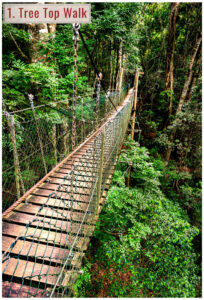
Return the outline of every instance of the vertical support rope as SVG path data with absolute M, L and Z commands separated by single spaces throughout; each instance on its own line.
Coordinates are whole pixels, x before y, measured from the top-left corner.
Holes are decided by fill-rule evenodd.
M 105 95 L 105 115 L 107 115 L 108 111 L 108 97 L 110 96 L 110 92 L 109 89 Z
M 96 204 L 95 209 L 95 215 L 97 215 L 98 214 L 99 204 L 101 196 L 101 186 L 102 182 L 103 168 L 104 151 L 105 137 L 105 127 L 101 133 L 101 145 L 100 158 L 100 162 L 98 174 L 97 192 Z
M 19 199 L 21 195 L 20 188 L 20 181 L 21 183 L 23 193 L 24 195 L 25 191 L 23 180 L 21 174 L 19 163 L 17 148 L 16 143 L 15 125 L 14 120 L 14 116 L 12 115 L 7 114 L 8 127 L 9 125 L 12 141 L 13 152 L 14 160 L 15 176 L 16 186 L 17 198 Z
M 56 132 L 56 124 L 54 124 L 52 128 L 52 135 L 53 149 L 54 158 L 57 164 L 57 147 Z
M 100 92 L 101 84 L 99 78 L 97 82 L 96 98 L 96 122 L 97 126 L 99 122 L 99 113 L 100 97 Z
M 139 75 L 139 71 L 140 70 L 136 69 L 135 80 L 135 88 L 134 95 L 133 110 L 132 122 L 131 127 L 131 138 L 133 141 L 134 137 L 135 123 L 136 110 L 137 102 L 137 97 L 138 85 Z
M 45 172 L 45 176 L 47 173 L 47 168 L 44 155 L 43 146 L 41 139 L 38 123 L 35 112 L 33 101 L 33 95 L 31 94 L 29 94 L 28 97 L 30 101 L 31 106 L 34 118 L 36 126 L 37 133 L 39 141 L 40 148 L 43 162 Z
M 84 141 L 85 135 L 85 125 L 84 114 L 82 113 L 84 113 L 83 98 L 82 96 L 81 101 L 81 118 L 82 122 L 81 131 L 81 141 Z
M 79 45 L 78 46 L 79 38 L 79 34 L 80 24 L 74 23 L 73 26 L 73 35 L 74 47 L 73 45 L 74 53 L 73 58 L 74 62 L 73 71 L 74 72 L 73 79 L 73 94 L 72 113 L 72 150 L 74 150 L 76 142 L 76 109 L 77 91 L 77 73 L 78 69 L 77 64 L 78 57 L 77 53 Z

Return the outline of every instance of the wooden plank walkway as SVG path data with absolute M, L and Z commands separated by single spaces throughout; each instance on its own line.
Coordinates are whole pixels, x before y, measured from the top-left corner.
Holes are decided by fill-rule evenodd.
M 94 142 L 103 129 L 107 122 L 114 119 L 117 113 L 112 111 L 105 123 L 88 138 L 74 151 L 70 154 L 50 172 L 8 209 L 3 213 L 2 240 L 3 261 L 2 268 L 3 272 L 2 289 L 2 297 L 11 297 L 49 297 L 50 291 L 56 283 L 58 275 L 67 258 L 71 269 L 78 270 L 81 264 L 81 260 L 88 247 L 91 235 L 93 234 L 94 228 L 97 218 L 87 213 L 90 205 L 90 194 L 97 175 L 96 170 L 97 163 L 92 157 L 92 150 Z M 108 175 L 100 202 L 100 211 L 104 202 L 111 180 L 114 170 L 116 161 L 108 171 Z M 119 112 L 128 103 L 133 90 L 131 90 L 123 102 L 117 109 Z M 104 163 L 109 169 L 108 160 L 109 152 L 104 149 Z M 69 262 L 70 249 L 74 242 L 73 252 Z M 71 181 L 73 169 L 75 177 L 74 183 Z M 67 281 L 63 281 L 61 285 L 67 285 Z M 78 240 L 74 243 L 76 235 Z M 71 276 L 68 271 L 67 278 Z M 72 195 L 72 199 L 66 195 Z

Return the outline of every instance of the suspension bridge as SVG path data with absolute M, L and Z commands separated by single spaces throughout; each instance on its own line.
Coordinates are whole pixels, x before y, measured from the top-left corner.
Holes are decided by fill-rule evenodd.
M 87 249 L 102 207 L 105 201 L 119 153 L 131 118 L 131 111 L 133 111 L 131 127 L 131 138 L 134 134 L 136 105 L 139 70 L 136 71 L 135 86 L 126 93 L 119 85 L 117 91 L 109 91 L 104 97 L 100 96 L 101 81 L 102 77 L 94 67 L 96 75 L 96 98 L 90 96 L 85 99 L 77 95 L 77 61 L 78 37 L 80 35 L 90 59 L 93 62 L 78 25 L 74 28 L 74 78 L 72 111 L 70 115 L 68 104 L 62 104 L 62 110 L 59 106 L 60 102 L 55 100 L 54 105 L 43 104 L 36 107 L 33 102 L 33 96 L 29 95 L 30 107 L 9 113 L 3 101 L 4 114 L 2 119 L 3 131 L 3 181 L 2 262 L 2 297 L 20 297 L 18 298 L 37 297 L 64 297 L 72 296 L 72 288 L 81 270 L 82 260 Z
M 87 248 L 102 206 L 105 200 L 119 152 L 123 142 L 130 118 L 134 95 L 132 88 L 116 110 L 112 111 L 100 127 L 95 131 L 81 144 L 3 213 L 2 241 L 3 259 L 3 268 L 2 296 L 7 297 L 62 297 L 71 293 L 71 288 L 79 273 L 82 259 Z

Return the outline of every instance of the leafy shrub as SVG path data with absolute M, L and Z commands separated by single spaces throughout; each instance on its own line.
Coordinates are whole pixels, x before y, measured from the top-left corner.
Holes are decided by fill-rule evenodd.
M 146 148 L 139 148 L 137 145 L 131 146 L 127 143 L 121 155 L 120 160 L 132 161 L 132 187 L 125 187 L 125 177 L 123 172 L 125 168 L 123 164 L 118 164 L 113 179 L 111 188 L 108 193 L 108 198 L 100 216 L 100 219 L 94 233 L 94 237 L 98 246 L 95 250 L 95 255 L 92 262 L 98 264 L 102 270 L 114 270 L 114 281 L 110 271 L 106 273 L 106 286 L 100 287 L 96 293 L 101 294 L 100 290 L 104 288 L 106 297 L 196 297 L 196 285 L 199 278 L 197 275 L 198 269 L 196 265 L 197 256 L 193 250 L 192 243 L 194 237 L 198 235 L 199 230 L 189 224 L 187 215 L 179 205 L 173 201 L 166 198 L 160 188 L 160 181 L 162 166 L 158 161 L 153 164 Z M 126 274 L 128 281 L 124 279 L 121 282 L 122 274 Z

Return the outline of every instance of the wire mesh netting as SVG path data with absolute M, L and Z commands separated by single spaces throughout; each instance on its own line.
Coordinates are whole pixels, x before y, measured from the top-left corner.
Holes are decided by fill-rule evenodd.
M 3 252 L 3 297 L 57 297 L 72 296 L 72 288 L 80 271 L 81 262 L 88 245 L 95 226 L 102 202 L 105 197 L 107 183 L 114 169 L 118 152 L 121 147 L 129 121 L 132 107 L 133 94 L 126 100 L 124 105 L 107 120 L 96 135 L 90 138 L 82 149 L 78 151 L 70 158 L 56 171 L 27 199 L 27 203 L 23 202 L 15 208 L 15 212 L 5 218 L 3 226 Z M 49 127 L 45 121 L 39 118 L 39 128 L 41 133 L 46 123 L 46 130 L 42 135 L 44 155 L 54 155 L 53 143 L 45 133 L 53 130 L 53 123 Z M 23 158 L 28 163 L 28 156 L 31 152 L 26 153 L 19 162 L 22 172 L 23 166 Z M 30 137 L 30 148 L 35 142 L 39 143 L 36 135 L 35 139 Z M 86 135 L 92 130 L 88 127 Z M 24 225 L 22 219 L 25 214 Z M 31 123 L 28 128 L 32 128 Z M 61 153 L 57 151 L 57 156 Z M 21 148 L 19 146 L 18 154 Z
M 3 129 L 2 135 L 3 181 L 3 200 L 2 207 L 4 212 L 9 207 L 21 196 L 37 182 L 43 177 L 72 150 L 72 113 L 64 106 L 55 105 L 53 108 L 44 106 L 39 108 L 34 108 L 35 116 L 31 110 L 22 111 L 3 115 L 2 119 Z M 82 143 L 101 123 L 112 109 L 112 105 L 105 95 L 101 95 L 98 108 L 96 105 L 96 99 L 84 98 L 80 97 L 77 101 L 76 117 L 76 146 Z M 119 102 L 118 92 L 110 91 L 110 97 L 116 106 Z M 124 97 L 126 91 L 123 91 L 120 96 L 121 101 Z

